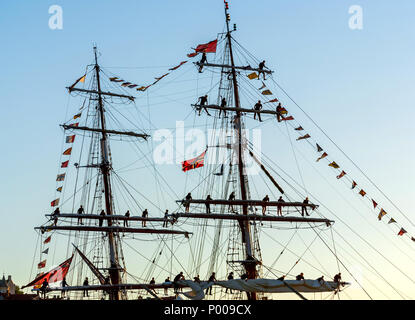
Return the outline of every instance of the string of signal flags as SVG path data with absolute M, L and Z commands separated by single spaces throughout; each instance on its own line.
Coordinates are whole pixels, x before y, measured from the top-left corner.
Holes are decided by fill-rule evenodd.
M 368 200 L 373 208 L 373 210 L 379 210 L 377 216 L 378 220 L 382 222 L 382 218 L 388 214 L 373 198 L 369 196 L 365 190 L 361 188 L 356 188 L 358 185 L 356 181 L 351 178 L 348 178 L 347 173 L 338 165 L 336 161 L 329 160 L 329 156 L 317 142 L 315 142 L 317 151 L 320 156 L 315 160 L 318 162 L 323 159 L 328 160 L 328 166 L 336 170 L 338 174 L 336 176 L 336 180 L 345 179 L 350 180 L 351 190 L 359 190 L 357 194 L 363 198 Z M 279 121 L 295 120 L 293 116 L 283 116 L 288 114 L 287 108 L 282 107 L 277 97 L 266 102 L 264 103 L 279 103 L 276 109 L 278 120 Z M 405 235 L 413 241 L 415 242 L 415 237 L 409 236 L 407 231 L 404 227 L 400 226 L 396 220 L 392 216 L 386 224 L 398 225 L 398 230 L 397 235 L 401 236 Z M 266 96 L 274 94 L 266 87 L 266 85 L 262 80 L 262 86 L 257 90 L 261 91 L 261 94 Z M 297 137 L 296 141 L 306 140 L 311 138 L 310 134 L 306 133 Z M 247 75 L 250 80 L 259 79 L 259 76 L 255 71 Z M 305 131 L 303 128 L 298 122 L 298 126 L 293 129 L 297 132 Z
M 154 77 L 155 81 L 148 85 L 139 85 L 122 79 L 118 77 L 110 77 L 109 80 L 113 82 L 118 83 L 123 87 L 134 89 L 142 92 L 146 91 L 149 87 L 153 86 L 165 77 L 171 73 L 171 71 L 174 71 L 178 69 L 183 65 L 188 62 L 188 60 L 184 60 L 177 65 L 169 69 L 168 68 L 168 72 L 158 77 Z M 187 55 L 190 58 L 197 56 L 200 53 L 215 53 L 217 46 L 217 39 L 204 44 L 200 44 L 195 48 L 193 52 Z

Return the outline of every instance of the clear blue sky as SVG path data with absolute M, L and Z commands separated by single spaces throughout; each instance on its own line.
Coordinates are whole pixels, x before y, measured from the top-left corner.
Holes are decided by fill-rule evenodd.
M 127 78 L 149 81 L 170 66 L 184 59 L 192 46 L 212 40 L 223 27 L 223 1 L 180 0 L 179 1 L 2 1 L 0 5 L 0 29 L 2 48 L 0 52 L 1 70 L 2 123 L 0 141 L 1 197 L 0 273 L 11 274 L 19 285 L 27 281 L 36 237 L 33 227 L 43 222 L 43 216 L 53 195 L 55 177 L 62 136 L 58 123 L 65 121 L 68 99 L 65 88 L 83 73 L 86 64 L 92 62 L 92 44 L 96 42 L 102 55 L 101 63 L 111 71 Z M 383 0 L 349 1 L 314 0 L 290 1 L 259 0 L 257 1 L 230 1 L 232 22 L 238 25 L 237 39 L 257 57 L 266 59 L 268 65 L 275 69 L 278 81 L 313 118 L 365 171 L 408 216 L 414 217 L 412 201 L 415 197 L 413 161 L 415 154 L 413 135 L 414 100 L 415 4 L 412 0 L 389 1 Z M 49 6 L 59 4 L 63 9 L 63 30 L 52 30 L 48 28 Z M 348 24 L 350 6 L 356 4 L 363 7 L 363 30 L 350 30 Z M 173 128 L 175 119 L 161 111 L 159 122 Z M 151 69 L 123 69 L 110 67 L 143 67 L 147 66 L 162 67 Z M 170 107 L 162 104 L 157 110 Z

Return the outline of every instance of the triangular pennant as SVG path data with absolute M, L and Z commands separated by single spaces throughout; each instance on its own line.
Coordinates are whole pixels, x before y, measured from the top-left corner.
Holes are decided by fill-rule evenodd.
M 61 168 L 65 168 L 68 167 L 69 161 L 68 159 L 67 161 L 63 162 L 62 161 Z
M 77 119 L 77 118 L 81 117 L 82 113 L 83 112 L 79 113 L 75 115 L 74 115 L 73 119 Z
M 62 192 L 62 186 L 61 186 L 57 188 L 56 191 L 58 192 Z
M 285 121 L 294 120 L 294 117 L 293 116 L 290 116 L 286 117 L 282 117 L 281 121 L 282 120 Z
M 42 251 L 42 254 L 48 254 L 49 248 L 45 249 L 47 250 Z
M 168 70 L 172 71 L 177 69 L 185 63 L 188 61 L 186 60 L 187 61 L 183 61 L 178 65 L 172 68 L 168 69 Z
M 45 239 L 43 243 L 46 244 L 50 242 L 51 240 L 51 236 L 50 236 L 46 239 Z
M 274 103 L 280 101 L 276 98 L 271 100 L 270 100 L 264 103 Z
M 262 94 L 265 95 L 272 95 L 272 92 L 271 91 L 267 89 L 267 90 L 262 91 Z
M 398 236 L 402 236 L 404 234 L 408 232 L 403 228 L 402 227 L 398 233 Z
M 383 218 L 382 217 L 386 215 L 387 214 L 386 210 L 385 212 L 383 208 L 382 208 L 379 213 L 378 217 L 379 221 Z
M 395 223 L 396 223 L 396 220 L 394 218 L 390 218 L 389 222 L 388 223 L 388 224 Z
M 305 130 L 300 126 L 294 129 L 297 131 L 300 131 Z
M 336 169 L 340 167 L 334 160 L 333 162 L 331 162 L 328 166 L 332 167 Z
M 378 205 L 376 201 L 372 199 L 372 201 L 374 208 L 374 210 L 377 206 Z
M 317 158 L 316 162 L 317 162 L 324 158 L 328 156 L 329 155 L 325 152 L 318 158 Z
M 70 155 L 72 150 L 72 147 L 71 147 L 67 149 L 63 152 L 63 155 Z
M 357 184 L 354 180 L 352 183 L 352 188 L 350 189 L 354 189 L 357 185 Z
M 316 142 L 317 150 L 319 152 L 323 151 L 323 150 Z
M 300 137 L 299 137 L 296 139 L 297 141 L 309 138 L 312 137 L 308 134 L 305 135 Z
M 337 176 L 335 177 L 338 179 L 339 179 L 343 177 L 343 176 L 347 174 L 345 173 L 347 172 L 343 171 Z
M 66 139 L 66 143 L 73 143 L 75 139 L 75 135 L 71 135 L 73 136 L 67 136 Z
M 46 265 L 46 260 L 44 260 L 39 263 L 38 264 L 38 269 L 44 268 Z

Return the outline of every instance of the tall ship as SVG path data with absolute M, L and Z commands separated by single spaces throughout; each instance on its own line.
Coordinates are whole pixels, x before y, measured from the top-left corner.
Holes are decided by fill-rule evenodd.
M 323 171 L 331 175 L 332 183 L 343 183 L 345 192 L 374 211 L 373 217 L 387 228 L 387 237 L 397 237 L 403 244 L 395 247 L 408 256 L 414 239 L 407 228 L 392 217 L 387 209 L 369 194 L 370 189 L 389 199 L 375 184 L 368 189 L 356 181 L 349 170 L 343 167 L 315 137 L 321 137 L 337 146 L 296 103 L 276 81 L 275 73 L 263 59 L 258 59 L 235 39 L 236 25 L 231 23 L 229 4 L 225 1 L 224 29 L 214 39 L 195 46 L 185 59 L 179 61 L 147 84 L 126 78 L 100 65 L 100 52 L 94 46 L 92 63 L 87 65 L 84 74 L 67 88 L 70 97 L 66 121 L 61 125 L 64 135 L 54 198 L 44 223 L 36 228 L 38 239 L 29 283 L 24 288 L 38 293 L 42 298 L 112 300 L 145 299 L 232 299 L 236 300 L 297 299 L 348 299 L 351 288 L 357 287 L 362 298 L 374 298 L 353 265 L 356 258 L 367 262 L 368 271 L 383 281 L 402 299 L 409 296 L 389 282 L 365 255 L 347 241 L 353 236 L 367 242 L 372 253 L 382 255 L 381 251 L 350 227 L 348 223 L 311 191 L 314 184 L 304 184 L 308 177 L 301 167 L 299 156 L 309 157 L 312 166 L 324 166 Z M 154 119 L 175 113 L 168 104 L 179 101 L 185 108 L 183 122 L 170 116 L 167 130 Z M 315 136 L 291 111 L 295 104 L 319 131 Z M 390 264 L 405 278 L 404 271 L 387 258 L 385 264 Z M 391 207 L 406 219 L 404 214 L 390 201 Z M 182 93 L 183 82 L 192 88 Z M 357 167 L 354 171 L 372 181 Z M 299 152 L 300 148 L 308 148 L 306 155 Z M 185 142 L 193 142 L 185 151 Z M 343 227 L 336 228 L 339 218 Z M 284 145 L 279 136 L 287 139 Z

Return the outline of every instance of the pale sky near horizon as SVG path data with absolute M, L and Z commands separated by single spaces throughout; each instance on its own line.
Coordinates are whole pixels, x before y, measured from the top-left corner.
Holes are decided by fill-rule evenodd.
M 19 286 L 28 281 L 37 236 L 32 228 L 43 223 L 54 194 L 56 173 L 62 141 L 62 131 L 57 125 L 67 120 L 68 96 L 65 88 L 83 74 L 86 65 L 92 62 L 92 45 L 97 42 L 102 65 L 115 74 L 130 79 L 143 79 L 148 82 L 185 58 L 191 47 L 214 39 L 223 27 L 223 1 L 105 1 L 2 1 L 0 5 L 0 29 L 3 46 L 0 55 L 2 77 L 2 113 L 0 166 L 2 170 L 0 188 L 1 201 L 0 274 L 10 275 Z M 238 31 L 234 34 L 238 41 L 275 71 L 274 77 L 279 83 L 412 221 L 415 190 L 413 123 L 414 116 L 415 32 L 415 3 L 410 0 L 391 1 L 381 0 L 354 1 L 304 0 L 286 1 L 261 0 L 257 1 L 230 1 L 232 23 L 237 23 Z M 187 114 L 184 106 L 177 115 L 171 113 L 169 102 L 156 107 L 159 126 L 172 127 Z M 51 30 L 48 25 L 50 6 L 57 4 L 63 8 L 63 30 Z M 349 7 L 358 4 L 363 8 L 363 30 L 349 29 Z M 382 202 L 410 233 L 415 236 L 415 228 L 383 198 Z M 330 151 L 346 164 L 349 172 L 357 172 L 332 145 Z M 387 234 L 397 247 L 404 241 L 413 247 L 415 243 Z M 368 230 L 367 239 L 376 244 L 381 236 Z M 404 260 L 401 267 L 409 273 L 414 263 Z M 387 251 L 394 263 L 400 265 L 391 246 Z M 413 284 L 405 293 L 414 300 L 415 288 Z M 311 188 L 314 177 L 305 174 L 306 184 Z M 264 146 L 271 146 L 272 137 L 264 135 Z M 298 109 L 292 109 L 299 118 L 306 120 Z M 376 224 L 376 214 L 365 216 Z M 404 286 L 405 280 L 401 278 L 395 285 Z M 369 190 L 381 197 L 370 185 Z M 324 137 L 315 131 L 313 137 Z M 195 94 L 186 104 L 194 102 Z M 324 190 L 324 185 L 318 185 L 319 191 Z M 408 250 L 411 259 L 415 251 Z

